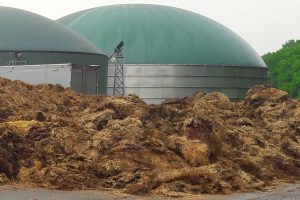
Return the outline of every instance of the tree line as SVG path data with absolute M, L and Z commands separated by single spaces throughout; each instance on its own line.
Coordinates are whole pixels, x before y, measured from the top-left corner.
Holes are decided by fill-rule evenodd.
M 269 70 L 268 75 L 268 80 L 271 85 L 275 87 L 283 90 L 288 92 L 291 97 L 300 99 L 300 40 L 290 40 L 283 44 L 282 48 L 275 52 L 266 54 L 262 57 L 267 65 Z

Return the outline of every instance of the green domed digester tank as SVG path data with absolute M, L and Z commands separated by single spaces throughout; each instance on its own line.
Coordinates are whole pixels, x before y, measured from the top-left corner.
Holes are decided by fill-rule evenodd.
M 36 14 L 18 9 L 6 7 L 0 7 L 0 65 L 2 66 L 11 64 L 9 62 L 19 63 L 28 65 L 51 64 L 56 64 L 69 63 L 83 65 L 100 65 L 99 71 L 98 92 L 101 93 L 106 93 L 107 81 L 107 68 L 108 56 L 101 52 L 101 50 L 77 33 L 56 22 Z
M 140 4 L 129 4 L 125 5 L 117 5 L 94 8 L 78 12 L 57 20 L 77 32 L 94 44 L 101 47 L 107 54 L 113 51 L 114 47 L 121 41 L 125 42 L 124 54 L 125 58 L 125 94 L 134 93 L 150 103 L 156 103 L 168 98 L 173 98 L 186 96 L 198 91 L 205 92 L 219 91 L 224 93 L 232 99 L 240 99 L 244 97 L 247 90 L 254 85 L 265 83 L 267 71 L 266 65 L 256 51 L 240 37 L 231 30 L 216 22 L 199 14 L 184 10 L 167 6 Z M 108 82 L 108 94 L 112 94 L 113 67 L 109 67 Z

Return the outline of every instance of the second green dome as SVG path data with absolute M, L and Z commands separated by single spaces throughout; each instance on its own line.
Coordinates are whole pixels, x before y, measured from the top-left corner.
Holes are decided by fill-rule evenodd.
M 136 4 L 128 4 L 126 5 L 118 5 L 99 7 L 78 12 L 58 19 L 58 21 L 79 33 L 108 54 L 112 52 L 116 45 L 121 41 L 125 41 L 125 63 L 130 64 L 192 64 L 215 65 L 241 66 L 256 67 L 266 67 L 265 63 L 252 47 L 240 37 L 231 30 L 216 22 L 201 15 L 188 11 L 176 8 L 158 5 Z

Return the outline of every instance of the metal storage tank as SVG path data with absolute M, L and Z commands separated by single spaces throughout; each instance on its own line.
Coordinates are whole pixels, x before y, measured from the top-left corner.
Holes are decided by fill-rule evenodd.
M 36 14 L 18 9 L 5 7 L 0 7 L 0 65 L 25 65 L 48 64 L 55 64 L 70 63 L 82 65 L 99 65 L 99 81 L 98 92 L 106 94 L 107 82 L 107 68 L 108 56 L 101 52 L 101 50 L 77 33 L 56 22 Z
M 138 95 L 149 103 L 157 103 L 167 98 L 173 98 L 186 96 L 198 91 L 207 92 L 219 91 L 224 93 L 232 99 L 242 99 L 249 88 L 254 85 L 266 82 L 267 68 L 260 56 L 240 37 L 231 30 L 212 20 L 196 13 L 176 8 L 166 6 L 142 4 L 127 4 L 99 7 L 82 11 L 66 16 L 57 21 L 76 31 L 97 46 L 101 44 L 102 49 L 107 53 L 111 53 L 116 45 L 123 40 L 125 44 L 124 50 L 125 62 L 125 94 L 134 93 Z M 108 79 L 108 93 L 112 95 L 114 68 L 109 66 Z

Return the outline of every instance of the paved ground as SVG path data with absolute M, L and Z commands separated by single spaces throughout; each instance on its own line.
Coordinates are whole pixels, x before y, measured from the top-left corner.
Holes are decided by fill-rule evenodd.
M 132 196 L 119 194 L 114 194 L 109 192 L 99 191 L 57 191 L 41 189 L 18 189 L 5 186 L 1 186 L 0 189 L 0 200 L 118 200 L 122 199 L 135 200 L 139 199 L 148 200 L 160 200 L 165 199 L 174 200 L 174 198 L 166 198 L 153 196 L 143 197 Z M 229 195 L 204 195 L 197 197 L 193 197 L 185 198 L 183 199 L 196 200 L 284 200 L 300 200 L 300 183 L 296 184 L 289 184 L 282 186 L 276 188 L 276 189 L 269 192 L 242 193 L 238 193 Z

